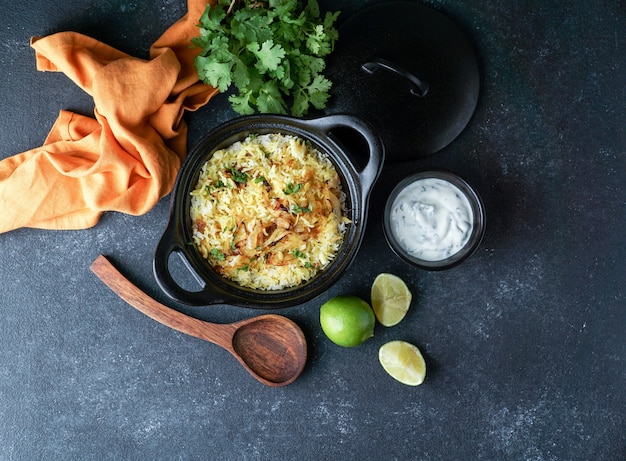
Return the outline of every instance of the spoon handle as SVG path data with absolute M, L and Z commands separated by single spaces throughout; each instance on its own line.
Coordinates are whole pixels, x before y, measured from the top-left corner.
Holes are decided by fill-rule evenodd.
M 103 255 L 99 255 L 90 267 L 93 273 L 121 298 L 144 314 L 162 324 L 183 333 L 211 342 L 224 348 L 233 353 L 232 337 L 237 327 L 230 324 L 214 324 L 190 317 L 166 306 L 153 299 L 137 287 L 115 268 L 111 262 Z

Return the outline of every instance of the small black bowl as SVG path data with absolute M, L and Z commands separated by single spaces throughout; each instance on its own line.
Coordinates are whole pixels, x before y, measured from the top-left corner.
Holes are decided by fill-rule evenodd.
M 392 250 L 405 261 L 419 268 L 429 270 L 439 270 L 448 269 L 458 265 L 472 255 L 481 243 L 486 227 L 486 216 L 483 202 L 477 193 L 460 177 L 450 172 L 442 170 L 429 170 L 415 173 L 402 180 L 393 190 L 387 200 L 384 212 L 383 226 L 386 239 Z M 462 192 L 469 201 L 473 220 L 469 238 L 465 244 L 457 251 L 444 259 L 434 260 L 421 259 L 409 253 L 400 243 L 394 234 L 391 224 L 391 214 L 396 200 L 402 191 L 417 181 L 431 178 L 438 179 L 448 182 Z

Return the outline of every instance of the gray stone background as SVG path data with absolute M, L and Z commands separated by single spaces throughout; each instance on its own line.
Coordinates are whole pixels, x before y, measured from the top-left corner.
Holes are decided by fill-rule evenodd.
M 109 212 L 93 230 L 55 232 L 23 229 L 0 235 L 0 460 L 146 459 L 303 460 L 589 460 L 622 460 L 626 454 L 626 339 L 625 261 L 626 195 L 626 5 L 623 1 L 441 0 L 424 2 L 454 19 L 474 43 L 481 65 L 481 95 L 474 117 L 459 139 L 433 157 L 386 167 L 372 195 L 370 220 L 361 252 L 342 280 L 317 300 L 279 312 L 301 324 L 309 345 L 309 361 L 301 378 L 285 388 L 268 388 L 254 381 L 225 350 L 160 326 L 124 303 L 90 273 L 89 265 L 100 252 L 111 256 L 128 276 L 155 298 L 195 317 L 228 323 L 260 312 L 225 306 L 195 308 L 176 304 L 162 295 L 151 273 L 152 254 L 167 221 L 169 202 L 164 198 L 151 212 L 138 218 Z M 134 55 L 145 57 L 151 43 L 185 11 L 185 1 L 35 0 L 4 4 L 0 32 L 0 159 L 41 145 L 61 108 L 91 114 L 93 101 L 62 74 L 37 73 L 29 38 L 69 29 L 85 33 Z M 407 172 L 424 167 L 448 168 L 465 178 L 482 195 L 488 213 L 488 229 L 478 253 L 456 269 L 435 273 L 417 270 L 400 261 L 385 244 L 379 218 L 387 193 Z M 368 297 L 370 283 L 380 271 L 402 275 L 416 299 L 405 321 L 393 328 L 376 327 L 375 336 L 357 349 L 342 349 L 325 339 L 318 324 L 318 306 L 333 295 L 350 293 Z M 389 378 L 376 361 L 379 346 L 396 338 L 418 344 L 428 363 L 427 380 L 418 388 L 405 387 Z M 235 116 L 222 94 L 189 118 L 191 146 L 210 127 Z M 344 20 L 371 1 L 321 1 L 324 9 L 340 9 Z

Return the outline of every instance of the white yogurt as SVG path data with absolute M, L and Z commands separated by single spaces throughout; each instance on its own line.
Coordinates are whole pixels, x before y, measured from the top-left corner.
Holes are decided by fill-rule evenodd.
M 455 185 L 445 180 L 436 178 L 423 178 L 412 183 L 402 190 L 393 202 L 390 213 L 390 229 L 395 239 L 408 255 L 427 261 L 440 261 L 454 255 L 465 246 L 471 235 L 473 223 L 473 215 L 470 203 L 465 194 Z

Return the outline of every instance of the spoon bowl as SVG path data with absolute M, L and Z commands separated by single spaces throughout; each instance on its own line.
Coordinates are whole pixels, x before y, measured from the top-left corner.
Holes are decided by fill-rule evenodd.
M 244 367 L 257 380 L 269 386 L 284 386 L 291 383 L 301 374 L 307 360 L 307 347 L 303 332 L 295 322 L 281 315 L 269 314 L 254 317 L 229 324 L 216 324 L 196 319 L 168 307 L 151 298 L 132 283 L 120 272 L 113 265 L 105 256 L 101 255 L 91 265 L 92 272 L 126 302 L 154 320 L 183 333 L 211 342 L 229 351 Z
M 232 337 L 232 344 L 234 351 L 249 369 L 267 381 L 275 383 L 285 383 L 293 381 L 292 377 L 297 376 L 302 370 L 303 365 L 302 354 L 306 352 L 306 346 L 303 335 L 298 334 L 300 328 L 287 318 L 277 315 L 268 314 L 250 319 L 251 321 L 239 326 Z M 300 347 L 293 347 L 294 343 Z

